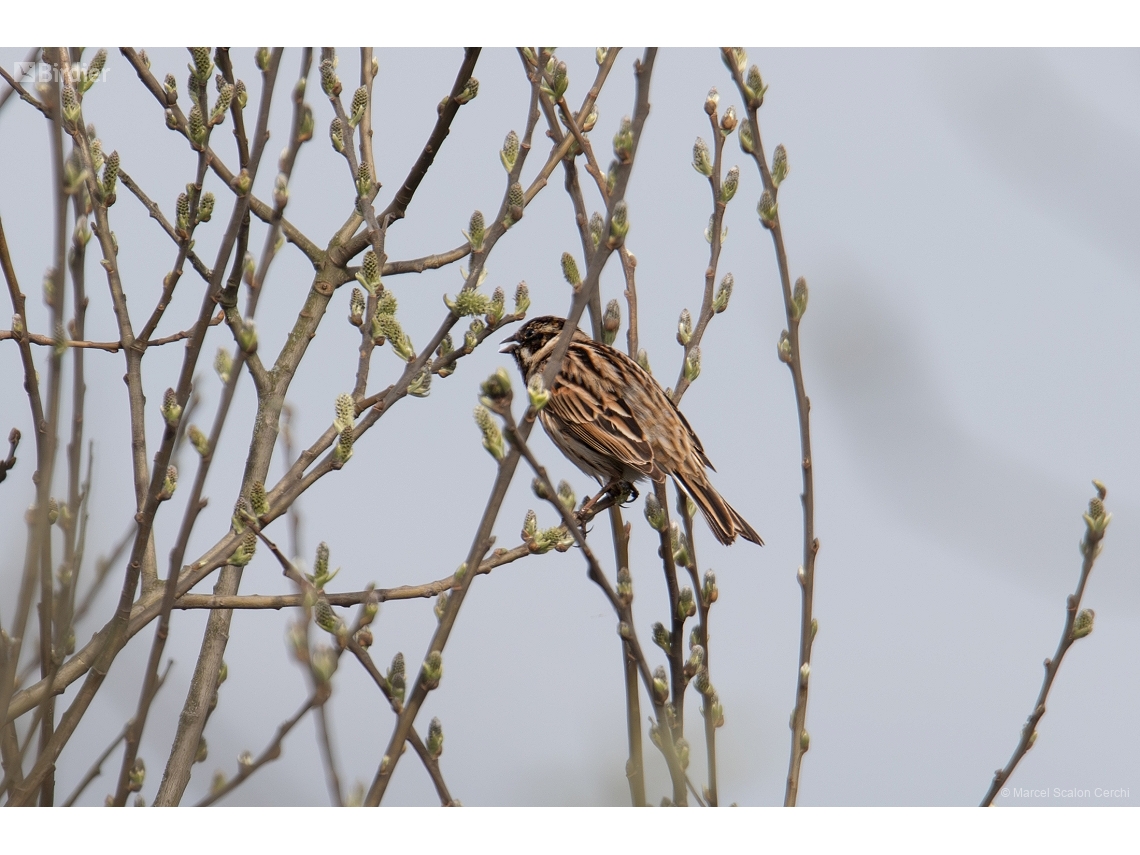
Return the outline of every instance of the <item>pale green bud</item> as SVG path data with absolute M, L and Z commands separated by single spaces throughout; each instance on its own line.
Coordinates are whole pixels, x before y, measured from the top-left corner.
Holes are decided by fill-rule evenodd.
M 1083 638 L 1090 634 L 1093 630 L 1095 614 L 1093 610 L 1089 609 L 1082 609 L 1075 619 L 1071 635 L 1074 640 Z
M 707 177 L 712 175 L 713 166 L 708 147 L 704 140 L 698 136 L 693 147 L 693 156 L 692 165 L 699 173 Z
M 515 131 L 511 130 L 506 137 L 500 152 L 500 159 L 505 169 L 509 174 L 513 170 L 517 160 L 520 149 L 519 137 Z
M 490 304 L 485 317 L 488 326 L 492 328 L 496 327 L 502 319 L 505 309 L 505 295 L 501 287 L 496 287 L 491 297 Z
M 726 175 L 722 184 L 720 197 L 722 202 L 727 204 L 734 196 L 738 188 L 739 182 L 740 171 L 738 166 L 733 166 Z
M 177 487 L 178 475 L 177 468 L 172 465 L 168 467 L 161 490 L 158 497 L 160 501 L 168 500 L 172 497 Z
M 435 604 L 433 610 L 438 622 L 442 622 L 444 616 L 446 611 L 448 600 L 448 592 L 444 591 L 437 595 Z
M 739 143 L 741 148 L 745 153 L 752 154 L 755 148 L 754 140 L 752 132 L 751 122 L 747 120 L 741 124 L 738 136 Z
M 200 222 L 207 222 L 211 219 L 215 204 L 215 195 L 211 192 L 207 191 L 202 194 L 196 219 Z
M 353 429 L 350 427 L 345 427 L 339 433 L 338 441 L 333 456 L 334 463 L 338 468 L 346 463 L 351 458 L 353 451 L 354 438 Z
M 214 365 L 215 370 L 224 385 L 229 383 L 232 367 L 232 358 L 228 350 L 219 347 L 215 356 Z
M 652 634 L 653 642 L 668 654 L 671 652 L 672 637 L 670 631 L 660 622 L 655 622 L 652 627 Z
M 208 437 L 195 425 L 191 425 L 188 431 L 188 437 L 191 444 L 200 456 L 205 457 L 209 450 Z
M 609 47 L 596 47 L 595 57 L 596 63 L 599 67 L 604 64 L 609 51 Z
M 332 120 L 330 124 L 330 137 L 334 150 L 342 154 L 344 150 L 343 125 L 339 117 L 338 117 Z
M 255 64 L 260 71 L 265 72 L 268 68 L 270 56 L 269 48 L 265 47 L 259 47 L 255 52 Z
M 658 666 L 653 673 L 653 685 L 656 698 L 661 702 L 668 697 L 668 679 L 667 674 L 663 666 Z
M 762 194 L 758 204 L 757 209 L 761 222 L 765 228 L 771 229 L 775 224 L 777 213 L 777 204 L 775 198 L 770 190 L 765 189 Z
M 350 297 L 350 309 L 349 320 L 352 325 L 359 327 L 363 325 L 363 315 L 366 308 L 366 303 L 362 291 L 358 288 L 353 288 Z
M 717 601 L 719 594 L 715 574 L 711 571 L 706 571 L 703 578 L 702 591 L 702 601 L 707 606 Z
M 533 540 L 538 530 L 536 512 L 532 509 L 528 509 L 527 513 L 524 519 L 524 524 L 522 530 L 522 538 L 528 542 Z
M 257 534 L 251 529 L 247 529 L 234 553 L 230 557 L 228 563 L 233 566 L 241 567 L 247 565 L 255 553 L 257 544 Z
M 638 350 L 636 357 L 636 363 L 647 373 L 652 375 L 652 372 L 648 357 L 647 352 L 644 348 Z
M 510 377 L 505 368 L 500 367 L 480 385 L 481 396 L 480 400 L 485 406 L 493 410 L 499 411 L 508 406 L 512 398 L 512 390 Z
M 250 494 L 250 505 L 254 515 L 260 518 L 269 513 L 270 507 L 264 483 L 260 481 L 256 481 L 251 485 Z
M 232 84 L 227 83 L 222 86 L 210 116 L 209 122 L 211 126 L 219 124 L 224 121 L 226 113 L 229 111 L 234 95 L 235 89 Z
M 490 298 L 472 289 L 464 289 L 452 299 L 445 295 L 444 299 L 445 304 L 459 317 L 482 315 L 486 313 L 490 307 Z
M 341 83 L 335 72 L 336 64 L 336 57 L 327 57 L 320 62 L 320 71 L 322 88 L 326 95 L 333 97 L 339 95 L 342 90 Z
M 463 233 L 470 245 L 473 253 L 482 251 L 484 245 L 485 231 L 485 226 L 484 217 L 481 211 L 476 210 L 472 215 L 469 222 L 469 230 Z
M 731 71 L 738 71 L 742 73 L 747 65 L 747 55 L 744 49 L 740 47 L 723 48 L 722 54 L 722 58 L 727 68 Z
M 667 514 L 654 493 L 650 492 L 646 495 L 644 511 L 646 518 L 652 528 L 659 532 L 665 531 L 667 527 Z
M 481 432 L 483 439 L 483 447 L 498 461 L 502 461 L 505 456 L 505 452 L 502 434 L 498 426 L 493 419 L 489 410 L 482 406 L 477 406 L 474 411 L 475 420 Z
M 737 127 L 738 121 L 734 106 L 729 106 L 722 116 L 720 125 L 722 134 L 726 135 L 731 133 Z
M 715 313 L 720 313 L 726 310 L 728 306 L 734 284 L 734 278 L 731 272 L 726 274 L 721 283 L 715 296 L 713 303 L 713 309 Z
M 177 85 L 176 78 L 171 74 L 167 74 L 164 81 L 165 101 L 168 106 L 173 106 L 177 100 Z
M 788 162 L 786 150 L 783 144 L 778 144 L 774 152 L 771 167 L 771 174 L 772 182 L 778 187 L 785 179 L 788 173 Z
M 182 412 L 182 408 L 177 402 L 176 394 L 174 389 L 168 388 L 164 395 L 161 412 L 166 423 L 170 428 L 176 428 Z
M 806 311 L 808 303 L 808 286 L 804 277 L 801 277 L 796 280 L 793 291 L 792 300 L 792 313 L 794 318 L 798 319 L 802 317 Z
M 679 317 L 677 330 L 677 342 L 683 346 L 688 345 L 692 338 L 693 330 L 691 315 L 688 309 L 683 309 Z
M 106 158 L 101 187 L 104 197 L 105 203 L 109 205 L 113 204 L 117 179 L 120 167 L 120 157 L 116 149 Z
M 604 229 L 604 219 L 600 213 L 594 212 L 589 221 L 589 231 L 595 250 L 599 246 Z
M 514 182 L 509 186 L 507 201 L 508 205 L 506 225 L 509 226 L 522 219 L 524 213 L 525 201 L 525 197 L 522 186 L 519 182 Z
M 576 262 L 572 254 L 568 252 L 564 252 L 561 257 L 561 266 L 564 278 L 573 288 L 578 289 L 581 284 L 581 280 Z
M 327 683 L 332 677 L 337 669 L 339 658 L 334 650 L 326 645 L 319 645 L 313 652 L 311 660 L 312 672 L 319 683 Z
M 213 71 L 214 66 L 211 60 L 211 52 L 209 47 L 192 47 L 188 49 L 191 54 L 194 64 L 190 68 L 200 82 L 204 84 L 208 82 Z
M 550 400 L 550 393 L 546 388 L 541 375 L 536 373 L 532 377 L 527 386 L 528 398 L 531 406 L 537 412 L 542 410 Z
M 611 234 L 608 243 L 613 248 L 620 246 L 629 230 L 628 213 L 628 206 L 624 199 L 615 204 L 611 219 Z
M 745 85 L 745 89 L 749 99 L 749 106 L 754 109 L 761 107 L 767 87 L 763 83 L 758 67 L 753 64 L 749 69 L 746 78 Z
M 575 492 L 567 480 L 561 480 L 557 486 L 557 494 L 559 501 L 566 510 L 572 512 L 577 504 Z
M 620 305 L 616 299 L 611 299 L 607 305 L 603 317 L 601 328 L 601 334 L 603 343 L 610 345 L 614 344 L 621 322 L 621 312 Z
M 438 717 L 433 717 L 429 725 L 428 733 L 426 743 L 427 753 L 434 759 L 438 759 L 441 755 L 443 750 L 444 736 L 442 726 Z
M 205 144 L 207 134 L 206 131 L 206 126 L 200 106 L 195 103 L 191 108 L 188 119 L 190 141 L 200 148 Z
M 363 119 L 368 101 L 368 91 L 366 86 L 360 86 L 355 92 L 351 103 L 350 112 L 348 119 L 350 126 L 354 128 L 358 126 Z
M 630 117 L 625 116 L 621 121 L 618 132 L 613 139 L 613 147 L 614 155 L 620 163 L 629 163 L 632 157 L 633 145 L 633 135 Z
M 190 217 L 189 196 L 185 193 L 180 193 L 176 201 L 176 220 L 175 224 L 176 228 L 179 232 L 187 233 L 190 226 Z
M 683 375 L 686 380 L 691 383 L 696 380 L 700 373 L 701 369 L 701 356 L 699 346 L 694 346 L 688 355 L 685 359 L 683 367 Z
M 617 582 L 616 595 L 623 605 L 628 605 L 632 602 L 633 596 L 631 575 L 627 567 L 623 567 L 619 569 L 617 576 Z
M 531 304 L 528 287 L 525 281 L 520 281 L 516 289 L 514 300 L 515 303 L 514 314 L 524 317 Z
M 414 397 L 427 398 L 430 394 L 432 375 L 429 368 L 426 364 L 423 369 L 412 380 L 409 384 L 407 390 L 408 394 Z
M 781 362 L 790 364 L 792 359 L 792 353 L 790 340 L 788 331 L 784 329 L 781 333 L 778 343 L 778 356 Z
M 372 187 L 372 179 L 370 169 L 367 163 L 361 163 L 358 168 L 357 172 L 356 187 L 358 196 L 362 198 L 366 197 L 370 194 Z
M 681 589 L 678 604 L 678 617 L 682 618 L 695 616 L 696 611 L 696 606 L 693 592 L 691 588 L 687 586 Z M 681 566 L 689 566 L 685 564 Z
M 468 80 L 463 89 L 456 99 L 457 103 L 461 105 L 468 103 L 473 100 L 477 96 L 479 89 L 479 81 L 473 77 Z
M 425 660 L 422 667 L 421 678 L 426 688 L 430 690 L 438 687 L 442 674 L 442 654 L 438 651 L 432 651 Z

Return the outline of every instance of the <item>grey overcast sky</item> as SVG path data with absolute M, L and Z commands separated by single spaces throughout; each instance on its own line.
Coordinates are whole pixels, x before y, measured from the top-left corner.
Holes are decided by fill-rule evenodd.
M 1113 521 L 1085 597 L 1097 626 L 1065 659 L 1035 745 L 1009 783 L 1034 788 L 1127 788 L 1126 798 L 1002 799 L 1003 804 L 1140 804 L 1140 669 L 1140 453 L 1140 239 L 1140 50 L 1051 50 L 748 49 L 770 87 L 760 116 L 766 149 L 785 143 L 791 168 L 779 200 L 793 276 L 807 276 L 812 298 L 801 330 L 806 381 L 811 400 L 819 538 L 816 640 L 801 805 L 952 805 L 977 803 L 1013 748 L 1063 624 L 1065 598 L 1076 583 L 1090 478 L 1104 480 Z M 743 171 L 719 272 L 735 274 L 733 302 L 705 334 L 702 372 L 683 407 L 718 470 L 713 482 L 768 542 L 721 547 L 698 522 L 697 557 L 716 572 L 722 595 L 711 613 L 713 674 L 727 717 L 719 736 L 722 801 L 767 805 L 782 801 L 797 664 L 800 532 L 798 435 L 790 380 L 774 349 L 784 322 L 771 242 L 755 216 L 760 180 L 732 138 L 724 151 Z M 441 769 L 464 804 L 627 804 L 625 722 L 616 619 L 574 551 L 529 558 L 475 580 L 445 654 L 445 676 L 419 718 L 441 717 L 447 736 Z M 487 343 L 422 400 L 406 398 L 358 445 L 351 463 L 303 495 L 303 556 L 327 540 L 341 591 L 426 581 L 448 574 L 464 558 L 495 473 L 470 417 L 480 380 L 508 360 Z M 715 50 L 664 49 L 657 60 L 648 121 L 627 195 L 641 306 L 640 334 L 658 379 L 671 386 L 678 370 L 677 313 L 698 307 L 707 259 L 708 183 L 689 166 L 694 137 L 709 136 L 703 98 L 717 85 L 723 107 L 740 104 Z M 524 127 L 528 87 L 513 51 L 485 49 L 476 69 L 480 96 L 462 109 L 442 152 L 386 247 L 394 259 L 455 247 L 473 209 L 496 210 L 504 178 L 496 153 L 507 131 Z M 233 775 L 239 751 L 259 751 L 305 698 L 306 684 L 284 648 L 288 612 L 237 612 L 226 657 L 230 673 L 206 732 L 210 757 L 196 768 L 184 802 L 198 800 L 218 767 Z M 36 331 L 49 332 L 38 287 L 50 259 L 49 151 L 43 118 L 15 98 L 0 113 L 0 211 Z M 167 212 L 193 172 L 194 156 L 115 50 L 103 81 L 86 95 L 85 114 L 128 171 Z M 462 56 L 454 50 L 381 50 L 373 125 L 383 202 L 417 156 Z M 122 356 L 89 353 L 87 430 L 96 447 L 88 556 L 101 555 L 128 527 L 132 510 Z M 559 172 L 490 256 L 485 290 L 529 282 L 534 314 L 564 314 L 570 298 L 558 266 L 562 251 L 581 252 Z M 24 430 L 20 461 L 0 490 L 0 616 L 9 626 L 22 558 L 23 510 L 31 501 L 32 433 L 16 345 L 0 341 L 0 430 Z M 290 392 L 298 442 L 305 447 L 331 423 L 335 394 L 352 389 L 358 333 L 346 323 L 348 288 L 338 292 Z M 298 159 L 287 217 L 321 245 L 343 220 L 355 192 L 325 133 L 332 115 L 313 78 L 309 91 L 318 130 Z M 365 673 L 345 659 L 329 709 L 345 786 L 371 780 L 394 720 Z M 58 766 L 58 792 L 66 793 L 132 713 L 153 631 L 148 627 L 124 651 Z M 124 187 L 112 212 L 132 312 L 149 312 L 176 249 Z M 200 643 L 205 613 L 176 612 L 167 651 L 176 663 L 151 715 L 141 751 L 151 772 L 142 794 L 153 799 Z M 327 804 L 312 721 L 290 734 L 281 757 L 233 794 L 228 804 Z M 254 417 L 251 382 L 243 377 L 187 559 L 191 561 L 226 529 Z M 275 261 L 257 317 L 263 353 L 276 353 L 310 283 L 311 266 L 290 246 Z M 387 280 L 413 342 L 425 343 L 462 280 L 455 267 Z M 631 509 L 637 628 L 657 665 L 649 627 L 668 612 L 655 546 L 639 505 Z M 385 604 L 374 627 L 378 663 L 400 650 L 418 663 L 436 624 L 430 600 Z M 632 62 L 641 49 L 623 49 L 601 99 L 594 141 L 600 153 L 633 103 Z M 286 50 L 258 195 L 271 195 L 274 153 L 284 144 L 300 51 Z M 145 365 L 150 443 L 161 435 L 157 403 L 178 372 L 178 346 L 149 353 Z M 550 525 L 521 468 L 495 527 L 499 546 L 513 546 L 528 506 Z M 116 338 L 107 287 L 89 253 L 88 338 Z M 435 792 L 411 756 L 399 765 L 386 804 L 432 804 Z M 532 445 L 549 470 L 585 495 L 593 486 L 537 431 Z M 265 549 L 245 571 L 243 593 L 289 591 Z M 180 330 L 200 299 L 201 283 L 188 273 L 158 334 Z M 210 174 L 220 213 L 197 233 L 197 252 L 212 259 L 232 198 Z M 563 50 L 576 103 L 594 77 L 593 48 Z M 181 513 L 177 495 L 156 522 L 162 573 Z M 153 70 L 185 80 L 185 50 L 150 50 Z M 200 424 L 211 419 L 221 383 L 202 359 Z M 693 778 L 700 787 L 704 766 L 695 695 L 689 699 Z M 399 376 L 400 364 L 387 347 L 374 354 L 372 389 Z M 668 793 L 664 764 L 646 740 L 650 800 Z M 83 644 L 113 610 L 115 582 L 77 634 Z M 237 72 L 259 96 L 251 49 L 234 49 Z M 602 278 L 603 299 L 621 296 L 620 269 L 612 263 Z M 538 135 L 523 181 L 541 166 L 547 142 Z M 83 801 L 102 803 L 113 762 Z M 611 556 L 607 525 L 591 531 L 599 555 Z M 342 52 L 341 78 L 356 80 L 356 51 Z M 208 334 L 206 356 L 230 340 L 221 326 Z M 26 49 L 3 48 L 0 57 L 9 70 Z M 227 125 L 219 148 L 234 161 Z M 585 179 L 587 205 L 601 207 Z

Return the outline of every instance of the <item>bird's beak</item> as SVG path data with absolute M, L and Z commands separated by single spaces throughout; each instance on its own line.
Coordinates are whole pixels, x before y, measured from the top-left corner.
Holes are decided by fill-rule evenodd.
M 519 345 L 517 335 L 513 335 L 505 339 L 504 339 L 499 349 L 499 352 L 504 353 L 513 353 L 518 349 Z

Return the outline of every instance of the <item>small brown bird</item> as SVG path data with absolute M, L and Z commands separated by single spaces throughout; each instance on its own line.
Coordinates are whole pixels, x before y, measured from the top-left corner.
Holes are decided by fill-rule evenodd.
M 623 353 L 576 330 L 550 392 L 550 399 L 539 415 L 543 427 L 554 444 L 580 469 L 607 487 L 648 478 L 660 484 L 667 474 L 698 505 L 717 539 L 728 546 L 738 536 L 762 546 L 763 541 L 753 528 L 723 499 L 709 481 L 705 468 L 713 468 L 688 421 L 651 375 Z M 525 380 L 542 374 L 566 320 L 546 315 L 530 321 L 504 341 L 499 351 L 512 354 Z

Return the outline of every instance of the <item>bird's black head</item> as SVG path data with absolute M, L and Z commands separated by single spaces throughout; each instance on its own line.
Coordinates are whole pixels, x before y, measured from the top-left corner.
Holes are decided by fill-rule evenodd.
M 554 341 L 562 331 L 566 319 L 553 316 L 542 316 L 529 321 L 513 335 L 504 340 L 499 352 L 512 354 L 524 378 L 528 380 L 534 371 L 544 365 Z

